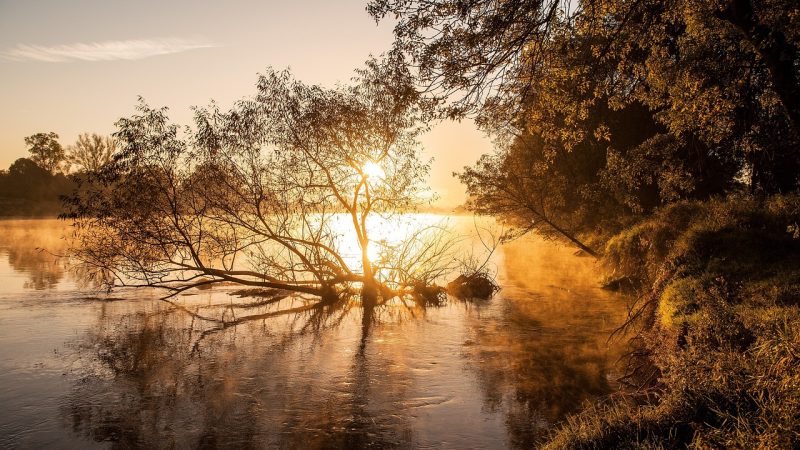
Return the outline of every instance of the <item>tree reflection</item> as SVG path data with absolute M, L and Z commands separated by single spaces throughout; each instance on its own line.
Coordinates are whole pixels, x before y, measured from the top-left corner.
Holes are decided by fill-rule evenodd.
M 590 261 L 572 257 L 569 251 L 541 243 L 524 242 L 503 248 L 499 275 L 505 289 L 494 300 L 462 302 L 452 298 L 441 307 L 425 309 L 398 301 L 366 308 L 358 297 L 325 304 L 283 291 L 212 289 L 166 301 L 138 300 L 104 303 L 95 327 L 75 343 L 85 374 L 64 403 L 64 419 L 75 432 L 92 440 L 110 442 L 117 448 L 166 446 L 207 447 L 272 447 L 305 448 L 415 447 L 445 442 L 455 447 L 490 446 L 504 441 L 511 447 L 531 448 L 572 411 L 615 390 L 613 364 L 622 351 L 622 343 L 605 344 L 611 330 L 624 320 L 625 307 L 617 296 L 598 290 Z
M 8 259 L 8 263 L 13 271 L 24 274 L 27 279 L 24 284 L 24 288 L 37 290 L 52 289 L 64 278 L 66 271 L 65 262 L 53 255 L 64 251 L 65 247 L 64 241 L 60 239 L 61 233 L 51 231 L 55 229 L 61 230 L 62 226 L 59 222 L 47 220 L 9 220 L 2 222 L 0 232 L 0 254 L 6 253 Z
M 537 318 L 536 312 L 520 308 L 511 301 L 503 300 L 502 322 L 475 323 L 473 339 L 482 345 L 467 350 L 470 360 L 478 362 L 472 364 L 484 393 L 486 407 L 493 411 L 504 411 L 510 440 L 516 448 L 538 441 L 549 432 L 551 427 L 570 413 L 577 411 L 582 404 L 612 392 L 615 388 L 606 376 L 612 368 L 602 341 L 598 343 L 590 331 L 570 338 L 570 342 L 564 342 L 553 329 L 547 329 Z
M 510 444 L 516 448 L 527 448 L 546 437 L 554 426 L 569 414 L 580 410 L 584 403 L 597 400 L 617 389 L 615 363 L 625 347 L 624 340 L 606 341 L 617 324 L 622 323 L 625 311 L 620 298 L 598 289 L 592 260 L 577 261 L 566 249 L 531 241 L 511 244 L 504 249 L 505 265 L 515 269 L 505 271 L 502 281 L 507 287 L 490 307 L 478 308 L 470 317 L 470 340 L 465 352 L 480 383 L 486 409 L 504 413 Z M 532 267 L 529 260 L 535 254 L 538 262 Z
M 107 305 L 94 330 L 76 345 L 90 368 L 71 394 L 64 409 L 65 418 L 74 431 L 96 441 L 112 441 L 114 448 L 182 446 L 195 447 L 234 447 L 347 448 L 368 446 L 391 447 L 409 445 L 411 427 L 402 417 L 388 413 L 396 390 L 404 383 L 369 360 L 367 344 L 372 322 L 381 314 L 369 309 L 351 308 L 355 302 L 336 302 L 328 306 L 302 309 L 305 300 L 293 296 L 268 305 L 261 297 L 242 304 L 205 303 L 192 306 L 151 303 L 143 311 L 141 305 Z M 229 308 L 237 310 L 226 314 L 238 316 L 236 326 L 224 327 L 202 318 L 216 317 Z M 374 379 L 392 380 L 390 389 L 373 390 Z M 297 309 L 295 313 L 269 316 L 270 310 L 281 311 Z M 345 351 L 346 358 L 332 353 Z

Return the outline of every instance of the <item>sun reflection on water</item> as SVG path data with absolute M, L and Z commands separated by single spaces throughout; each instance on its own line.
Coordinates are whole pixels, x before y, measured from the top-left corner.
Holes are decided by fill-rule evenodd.
M 597 266 L 590 259 L 573 257 L 573 250 L 531 236 L 504 245 L 492 256 L 502 290 L 490 301 L 461 301 L 453 298 L 438 307 L 409 308 L 397 297 L 368 312 L 355 302 L 340 302 L 320 308 L 302 308 L 314 300 L 291 295 L 274 304 L 238 285 L 188 292 L 176 300 L 183 308 L 155 300 L 158 292 L 116 290 L 110 297 L 77 289 L 68 271 L 55 270 L 37 246 L 54 252 L 69 227 L 60 221 L 0 223 L 0 278 L 6 285 L 0 303 L 0 358 L 0 401 L 7 411 L 0 447 L 89 447 L 102 444 L 125 448 L 149 448 L 177 442 L 190 446 L 322 448 L 386 447 L 423 448 L 446 446 L 456 448 L 531 447 L 567 414 L 613 391 L 619 370 L 613 365 L 624 352 L 623 340 L 608 342 L 609 333 L 627 317 L 623 298 L 599 288 Z M 450 234 L 460 239 L 456 252 L 482 246 L 469 237 L 477 224 L 469 217 L 444 217 L 433 214 L 415 214 L 370 222 L 377 248 L 412 241 L 421 227 L 449 224 Z M 354 267 L 361 258 L 348 215 L 336 215 L 338 239 Z M 57 274 L 57 286 L 40 290 L 9 287 L 14 280 L 41 279 Z M 196 316 L 244 319 L 234 327 L 198 320 Z M 291 314 L 267 316 L 270 312 L 295 309 Z
M 450 223 L 446 216 L 429 213 L 410 213 L 385 217 L 373 215 L 368 218 L 367 225 L 370 240 L 367 250 L 367 256 L 373 264 L 379 263 L 400 246 L 406 244 L 413 245 L 423 231 L 435 228 L 445 234 L 452 234 Z M 345 214 L 336 214 L 330 222 L 331 228 L 337 236 L 336 243 L 341 255 L 347 264 L 355 270 L 362 270 L 361 249 L 349 215 Z

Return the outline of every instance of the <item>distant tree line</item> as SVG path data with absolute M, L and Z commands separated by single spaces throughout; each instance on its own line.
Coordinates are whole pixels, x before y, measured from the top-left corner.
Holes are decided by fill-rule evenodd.
M 421 82 L 433 96 L 436 114 L 446 117 L 474 116 L 481 127 L 495 138 L 498 150 L 459 174 L 471 194 L 470 210 L 500 216 L 521 227 L 554 237 L 564 236 L 583 247 L 577 235 L 606 236 L 668 204 L 685 199 L 703 199 L 740 190 L 760 196 L 797 191 L 800 169 L 798 134 L 800 127 L 800 4 L 791 0 L 653 0 L 617 1 L 509 0 L 439 1 L 373 0 L 368 9 L 375 18 L 396 17 L 396 48 L 411 59 Z
M 54 132 L 35 134 L 24 139 L 30 156 L 17 159 L 7 170 L 0 170 L 0 216 L 56 216 L 62 211 L 61 197 L 71 194 L 76 187 L 76 180 L 88 173 L 97 171 L 110 162 L 115 151 L 115 143 L 111 138 L 89 133 L 81 134 L 73 145 L 64 148 L 58 141 L 59 136 Z

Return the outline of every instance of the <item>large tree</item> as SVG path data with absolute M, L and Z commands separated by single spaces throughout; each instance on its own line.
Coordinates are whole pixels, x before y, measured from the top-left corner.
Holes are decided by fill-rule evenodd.
M 374 223 L 411 210 L 418 204 L 429 165 L 418 159 L 417 137 L 421 130 L 416 93 L 403 63 L 392 59 L 384 65 L 372 60 L 360 73 L 354 85 L 328 89 L 295 81 L 288 72 L 269 71 L 259 78 L 257 96 L 238 102 L 229 112 L 214 106 L 196 110 L 194 129 L 182 134 L 178 126 L 169 123 L 165 109 L 153 109 L 141 103 L 139 114 L 119 121 L 116 137 L 121 148 L 114 162 L 89 179 L 71 201 L 73 215 L 82 230 L 74 255 L 85 263 L 113 274 L 116 283 L 166 288 L 173 294 L 197 286 L 226 282 L 312 294 L 328 299 L 356 287 L 368 301 L 411 292 L 436 278 L 446 245 L 424 231 L 416 238 L 386 251 L 370 253 Z M 344 249 L 353 243 L 360 255 L 353 259 Z M 353 234 L 354 243 L 342 239 L 344 232 Z
M 31 155 L 30 159 L 42 168 L 53 174 L 60 170 L 65 159 L 65 151 L 58 141 L 59 135 L 53 132 L 48 133 L 37 133 L 25 138 L 25 142 Z
M 499 145 L 494 164 L 481 163 L 462 174 L 474 199 L 473 206 L 483 211 L 510 210 L 514 220 L 529 221 L 524 212 L 548 204 L 552 221 L 537 221 L 539 230 L 549 234 L 559 231 L 547 223 L 570 224 L 569 229 L 594 232 L 599 223 L 651 211 L 655 207 L 684 198 L 702 198 L 726 192 L 744 181 L 753 192 L 773 193 L 797 189 L 800 170 L 797 109 L 800 6 L 789 0 L 634 0 L 589 0 L 576 2 L 559 0 L 459 1 L 374 0 L 367 9 L 378 19 L 394 15 L 397 48 L 409 56 L 417 69 L 417 79 L 441 105 L 441 114 L 455 118 L 474 113 L 480 126 L 494 136 Z M 522 171 L 539 179 L 523 195 L 512 198 L 491 190 L 507 175 L 497 171 L 500 164 L 517 164 L 522 153 L 531 165 Z M 587 220 L 576 220 L 582 210 L 590 210 L 601 218 L 582 215 Z
M 116 144 L 113 138 L 96 134 L 82 133 L 73 145 L 67 147 L 66 152 L 66 159 L 70 166 L 75 167 L 79 170 L 87 172 L 96 172 L 111 161 L 113 155 L 116 150 Z

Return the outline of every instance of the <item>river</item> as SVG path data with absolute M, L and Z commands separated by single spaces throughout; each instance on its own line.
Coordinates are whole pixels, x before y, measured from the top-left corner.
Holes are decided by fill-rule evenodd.
M 626 298 L 599 288 L 599 266 L 590 258 L 573 256 L 575 250 L 528 236 L 501 247 L 490 261 L 502 290 L 487 302 L 451 299 L 442 307 L 411 308 L 398 304 L 378 308 L 366 318 L 358 305 L 344 304 L 321 311 L 263 317 L 268 307 L 228 286 L 185 293 L 172 304 L 158 300 L 159 293 L 143 290 L 99 291 L 73 273 L 65 260 L 52 255 L 63 252 L 67 224 L 52 220 L 0 220 L 0 448 L 531 448 L 568 414 L 616 390 L 625 342 L 607 338 L 626 316 Z M 197 317 L 261 317 L 224 329 Z M 282 302 L 285 309 L 304 304 L 303 299 L 289 297 Z

